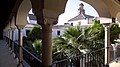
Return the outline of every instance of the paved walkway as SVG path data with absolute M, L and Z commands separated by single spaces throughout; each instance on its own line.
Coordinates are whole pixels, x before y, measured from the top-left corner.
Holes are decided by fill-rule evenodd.
M 0 67 L 17 67 L 17 62 L 15 58 L 14 58 L 12 53 L 11 55 L 11 53 L 7 46 L 5 41 L 1 40 L 0 41 Z
M 110 66 L 111 67 L 120 67 L 120 57 L 118 57 L 118 58 L 114 60 L 114 61 L 109 64 Z

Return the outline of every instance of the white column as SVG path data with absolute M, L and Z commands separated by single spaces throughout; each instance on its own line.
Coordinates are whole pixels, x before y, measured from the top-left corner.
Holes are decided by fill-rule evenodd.
M 10 48 L 10 29 L 8 29 L 8 48 Z
M 18 59 L 19 57 L 19 62 L 18 67 L 24 67 L 22 66 L 23 58 L 23 50 L 22 49 L 23 45 L 23 41 L 21 40 L 23 40 L 22 35 L 22 28 L 19 28 L 18 31 L 19 40 L 18 38 L 19 42 L 18 41 L 19 48 L 19 55 Z
M 52 25 L 48 26 L 50 25 L 42 25 L 42 36 L 43 34 L 42 41 L 42 63 L 43 67 L 51 67 L 52 65 Z
M 12 45 L 12 52 L 14 52 L 14 30 L 16 29 L 12 28 L 11 31 L 12 29 L 12 42 L 13 40 Z
M 106 67 L 109 67 L 110 59 L 110 30 L 109 25 L 105 25 L 105 63 Z

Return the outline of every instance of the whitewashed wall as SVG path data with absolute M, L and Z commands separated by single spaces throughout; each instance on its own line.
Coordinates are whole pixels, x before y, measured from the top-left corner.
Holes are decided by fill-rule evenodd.
M 62 36 L 64 33 L 64 29 L 52 29 L 52 38 L 58 37 L 57 32 L 58 31 L 60 31 L 60 35 L 58 36 Z

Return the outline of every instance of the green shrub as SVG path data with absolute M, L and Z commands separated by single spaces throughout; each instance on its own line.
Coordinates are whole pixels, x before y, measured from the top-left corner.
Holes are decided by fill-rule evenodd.
M 34 27 L 31 32 L 28 33 L 28 35 L 27 39 L 32 41 L 33 42 L 37 39 L 42 39 L 42 31 L 41 27 Z

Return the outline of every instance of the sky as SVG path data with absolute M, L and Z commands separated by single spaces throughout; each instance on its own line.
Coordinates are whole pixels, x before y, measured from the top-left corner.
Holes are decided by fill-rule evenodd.
M 68 20 L 78 15 L 78 10 L 80 6 L 78 5 L 81 3 L 85 4 L 84 5 L 85 13 L 92 16 L 99 17 L 99 16 L 96 10 L 90 5 L 82 1 L 78 0 L 68 0 L 67 4 L 66 5 L 65 12 L 59 16 L 58 20 L 58 24 L 62 25 L 63 24 L 67 22 L 68 22 Z
M 67 4 L 66 5 L 64 13 L 61 14 L 58 19 L 58 25 L 63 25 L 63 24 L 68 22 L 68 20 L 78 15 L 78 10 L 80 6 L 78 5 L 81 3 L 85 4 L 84 5 L 85 13 L 92 16 L 99 17 L 99 16 L 96 10 L 90 5 L 86 3 L 79 0 L 68 0 Z M 32 13 L 32 9 L 31 11 L 28 13 Z M 85 20 L 84 20 L 82 21 L 87 21 Z

